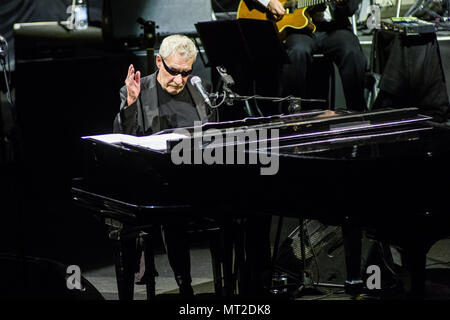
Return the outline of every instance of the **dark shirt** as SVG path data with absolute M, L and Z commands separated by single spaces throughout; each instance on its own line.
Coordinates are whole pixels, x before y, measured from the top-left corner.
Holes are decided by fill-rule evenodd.
M 177 95 L 172 95 L 163 89 L 157 80 L 157 88 L 158 100 L 160 116 L 161 130 L 172 128 L 189 127 L 194 125 L 194 121 L 201 121 L 194 103 L 190 94 L 186 87 Z
M 333 2 L 330 2 L 327 4 L 324 3 L 310 7 L 309 6 L 307 10 L 312 17 L 313 22 L 316 26 L 316 31 L 323 31 L 327 32 L 339 29 L 347 29 L 351 28 L 351 24 L 349 18 L 355 13 L 359 6 L 360 0 L 348 0 L 339 5 Z M 327 21 L 322 17 L 321 13 L 324 14 L 324 12 L 327 8 L 328 5 L 331 16 L 331 20 Z

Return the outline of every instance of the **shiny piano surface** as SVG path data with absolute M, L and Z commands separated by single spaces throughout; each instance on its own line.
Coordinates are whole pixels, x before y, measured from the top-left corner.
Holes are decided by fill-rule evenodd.
M 351 219 L 383 240 L 401 246 L 414 262 L 415 277 L 422 282 L 426 253 L 434 242 L 450 234 L 450 217 L 447 198 L 449 187 L 441 182 L 449 179 L 450 130 L 433 125 L 428 117 L 418 114 L 415 108 L 384 110 L 361 113 L 345 113 L 331 116 L 323 111 L 315 111 L 294 115 L 257 118 L 203 125 L 201 129 L 207 136 L 208 129 L 216 128 L 211 134 L 223 133 L 232 128 L 233 132 L 264 129 L 276 129 L 279 135 L 274 144 L 268 142 L 263 148 L 249 148 L 252 138 L 243 143 L 246 153 L 266 154 L 278 158 L 278 171 L 272 175 L 261 175 L 261 164 L 195 164 L 172 164 L 171 153 L 178 143 L 171 143 L 166 150 L 160 151 L 124 144 L 103 143 L 91 138 L 86 139 L 86 169 L 82 188 L 74 186 L 74 197 L 83 198 L 83 188 L 129 204 L 133 203 L 142 208 L 176 206 L 185 208 L 186 214 L 230 215 L 269 214 L 318 219 L 329 224 L 339 224 L 345 219 Z M 198 149 L 221 148 L 226 140 L 206 140 Z M 189 135 L 200 128 L 188 128 Z M 423 290 L 419 282 L 418 291 Z

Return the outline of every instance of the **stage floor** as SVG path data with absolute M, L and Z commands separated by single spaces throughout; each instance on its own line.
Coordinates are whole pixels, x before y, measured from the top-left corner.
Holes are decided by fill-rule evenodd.
M 450 300 L 450 239 L 443 239 L 436 243 L 431 249 L 427 257 L 426 300 Z M 206 301 L 214 297 L 214 292 L 211 262 L 209 251 L 206 244 L 196 243 L 191 250 L 192 282 L 194 292 L 198 301 Z M 155 255 L 155 262 L 159 275 L 156 279 L 156 300 L 176 300 L 180 299 L 178 295 L 178 288 L 167 260 L 167 256 L 162 252 Z M 114 267 L 113 264 L 99 268 L 91 270 L 83 274 L 86 279 L 101 293 L 106 300 L 118 300 L 117 284 L 116 284 Z M 317 287 L 318 291 L 317 294 L 304 295 L 299 297 L 295 300 L 352 300 L 353 298 L 349 295 L 344 293 L 343 288 L 333 288 Z M 145 300 L 146 296 L 145 285 L 135 285 L 135 300 Z

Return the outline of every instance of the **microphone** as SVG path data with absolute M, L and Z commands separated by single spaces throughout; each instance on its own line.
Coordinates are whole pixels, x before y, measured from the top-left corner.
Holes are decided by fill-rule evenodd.
M 0 58 L 4 58 L 8 53 L 8 44 L 6 40 L 3 36 L 0 35 Z
M 204 102 L 209 106 L 211 107 L 211 104 L 208 93 L 206 91 L 203 87 L 201 83 L 202 82 L 200 78 L 197 76 L 193 76 L 190 81 L 191 81 L 191 83 L 198 91 L 202 97 Z

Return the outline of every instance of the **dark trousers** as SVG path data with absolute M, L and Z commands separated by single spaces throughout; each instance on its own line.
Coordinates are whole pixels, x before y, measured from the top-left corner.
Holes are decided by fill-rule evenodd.
M 366 103 L 364 97 L 364 79 L 366 67 L 366 60 L 358 39 L 349 29 L 338 29 L 331 31 L 320 31 L 312 33 L 293 32 L 287 36 L 286 43 L 287 52 L 292 64 L 286 64 L 283 69 L 282 80 L 284 95 L 292 95 L 304 98 L 307 94 L 307 77 L 311 67 L 314 53 L 321 53 L 333 61 L 337 66 L 341 77 L 347 108 L 353 110 L 366 110 Z
M 166 224 L 162 225 L 163 236 L 169 263 L 172 269 L 178 285 L 182 285 L 190 284 L 192 280 L 191 278 L 190 257 L 190 250 L 189 239 L 187 231 L 187 222 L 185 223 L 180 223 Z
M 163 235 L 163 239 L 169 262 L 178 286 L 191 284 L 190 263 L 190 248 L 187 230 L 187 223 L 183 223 L 161 224 L 161 230 Z M 159 232 L 159 226 L 155 225 L 151 233 L 142 235 L 141 236 L 142 241 L 138 241 L 137 253 L 138 253 L 137 259 L 138 267 L 135 274 L 135 279 L 136 283 L 142 284 L 157 276 L 158 276 L 153 256 L 153 243 L 155 234 Z M 146 257 L 143 251 L 147 249 L 146 254 L 151 254 L 153 257 Z

